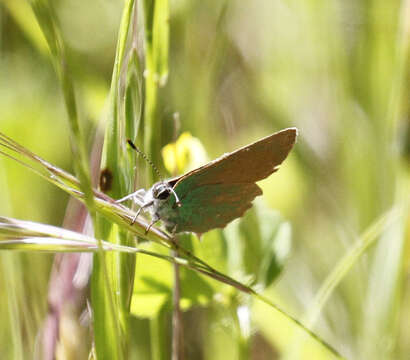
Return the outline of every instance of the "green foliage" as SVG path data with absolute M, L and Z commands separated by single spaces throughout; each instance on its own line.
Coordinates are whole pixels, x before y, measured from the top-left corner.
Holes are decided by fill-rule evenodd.
M 257 283 L 265 288 L 272 284 L 280 273 L 289 253 L 291 244 L 291 232 L 289 223 L 283 222 L 278 213 L 268 208 L 261 202 L 257 200 L 254 210 L 247 212 L 244 217 L 227 228 L 225 232 L 226 236 L 226 241 L 229 246 L 229 253 L 232 259 L 231 263 L 231 271 L 236 272 L 244 271 L 246 275 L 253 277 L 253 282 Z
M 174 263 L 179 263 L 186 358 L 223 359 L 228 358 L 262 358 L 329 359 L 334 356 L 314 338 L 301 336 L 293 321 L 256 300 L 262 290 L 265 302 L 273 302 L 305 323 L 347 358 L 374 359 L 406 359 L 410 350 L 408 319 L 409 315 L 408 189 L 409 185 L 408 149 L 409 47 L 409 9 L 407 1 L 265 1 L 142 1 L 135 10 L 133 1 L 48 1 L 2 0 L 2 27 L 3 37 L 0 61 L 0 131 L 51 163 L 47 164 L 18 148 L 13 152 L 5 151 L 6 138 L 1 137 L 1 150 L 34 167 L 43 178 L 33 176 L 16 162 L 0 157 L 0 215 L 61 226 L 68 197 L 56 187 L 84 201 L 84 196 L 100 215 L 94 224 L 95 236 L 106 248 L 105 257 L 95 255 L 92 287 L 97 358 L 169 358 Z M 211 159 L 288 125 L 300 128 L 299 142 L 278 173 L 262 183 L 264 205 L 257 201 L 255 208 L 223 231 L 210 231 L 200 239 L 184 234 L 178 256 L 171 238 L 155 230 L 145 236 L 143 219 L 130 227 L 131 210 L 109 202 L 98 192 L 92 204 L 89 179 L 99 177 L 94 169 L 89 176 L 88 155 L 92 150 L 95 133 L 105 132 L 101 169 L 109 168 L 113 175 L 113 187 L 106 193 L 116 199 L 139 187 L 149 187 L 155 179 L 152 170 L 125 145 L 129 137 L 161 168 L 168 169 L 173 176 L 183 171 L 179 162 L 162 167 L 161 149 L 185 130 L 201 140 Z M 98 251 L 98 242 L 93 237 L 88 244 L 36 235 L 2 221 L 0 228 L 1 257 L 0 349 L 3 358 L 31 359 L 47 312 L 48 282 L 53 258 L 40 252 Z M 125 254 L 125 249 L 134 248 L 138 238 L 138 251 L 153 251 L 146 256 Z M 249 320 L 243 324 L 239 309 L 251 309 Z M 259 290 L 251 300 L 241 292 L 251 291 L 245 284 Z

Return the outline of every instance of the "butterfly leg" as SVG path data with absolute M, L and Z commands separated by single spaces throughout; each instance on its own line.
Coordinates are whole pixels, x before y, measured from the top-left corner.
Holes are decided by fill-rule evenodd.
M 144 189 L 140 189 L 118 200 L 115 201 L 118 203 L 120 203 L 125 201 L 129 199 L 144 195 L 146 191 Z
M 170 228 L 170 230 L 172 237 L 175 237 L 176 233 L 177 225 L 176 223 L 172 228 L 171 230 Z
M 154 216 L 151 221 L 147 228 L 146 227 L 145 234 L 147 234 L 151 228 L 155 223 L 159 221 L 159 217 L 155 216 Z
M 132 226 L 136 221 L 136 220 L 140 213 L 143 209 L 152 205 L 153 205 L 153 201 L 149 201 L 151 202 L 146 203 L 141 206 L 140 207 L 137 211 L 131 223 Z

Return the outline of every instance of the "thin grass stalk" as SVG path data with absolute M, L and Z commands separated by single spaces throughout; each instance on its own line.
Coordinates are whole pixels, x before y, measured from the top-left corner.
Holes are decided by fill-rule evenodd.
M 166 360 L 166 345 L 165 336 L 166 330 L 163 324 L 165 320 L 164 315 L 164 310 L 160 310 L 156 316 L 152 319 L 151 319 L 149 323 L 150 338 L 151 360 Z
M 144 150 L 155 165 L 161 163 L 160 155 L 161 139 L 161 127 L 158 106 L 158 100 L 159 86 L 165 83 L 168 70 L 168 32 L 169 26 L 168 21 L 169 15 L 168 0 L 143 0 L 143 12 L 145 35 L 144 39 L 145 61 L 145 69 L 144 74 L 145 78 L 144 121 Z M 163 330 L 164 326 L 158 326 L 159 319 L 151 319 L 151 326 L 155 332 L 154 337 L 162 337 L 158 339 L 150 338 L 161 344 L 164 343 L 165 334 Z M 153 184 L 157 180 L 155 170 L 150 167 L 146 167 L 146 177 L 149 184 Z M 161 352 L 153 352 L 158 359 L 162 358 Z
M 80 132 L 73 84 L 69 75 L 65 58 L 65 53 L 62 39 L 57 26 L 53 21 L 54 18 L 50 7 L 39 1 L 34 1 L 32 4 L 48 41 L 53 57 L 56 69 L 60 76 L 65 101 L 69 116 L 69 121 L 72 138 L 71 144 L 72 146 L 73 156 L 83 192 L 85 202 L 95 225 L 101 223 L 96 221 L 95 214 L 94 203 L 86 151 Z M 100 282 L 104 296 L 98 296 L 98 303 L 103 299 L 107 299 L 107 305 L 104 310 L 104 316 L 94 318 L 96 334 L 100 333 L 101 325 L 96 323 L 96 319 L 107 318 L 110 324 L 109 328 L 113 330 L 110 340 L 106 342 L 108 331 L 103 333 L 104 341 L 95 340 L 97 344 L 109 344 L 110 350 L 105 353 L 120 359 L 122 358 L 119 342 L 120 336 L 119 325 L 115 315 L 114 304 L 112 297 L 112 293 L 107 270 L 107 266 L 104 253 L 101 251 L 94 262 L 95 271 L 93 273 L 100 277 Z M 41 21 L 48 15 L 49 23 Z M 97 346 L 97 354 L 102 354 L 103 352 L 98 350 L 101 346 Z M 95 229 L 98 234 L 100 228 L 96 225 Z M 98 311 L 93 312 L 94 316 Z
M 148 155 L 152 160 L 154 164 L 160 164 L 161 131 L 160 118 L 158 115 L 158 95 L 159 87 L 164 85 L 166 81 L 168 73 L 168 63 L 169 9 L 168 0 L 143 0 L 143 5 L 145 36 L 144 40 L 145 56 L 145 70 L 144 74 L 145 78 L 144 135 L 145 144 L 144 148 Z M 153 169 L 148 169 L 148 178 L 151 184 L 154 182 L 156 175 Z
M 64 45 L 60 31 L 55 19 L 56 17 L 47 1 L 37 0 L 33 0 L 31 4 L 34 12 L 46 38 L 52 55 L 52 59 L 57 73 L 59 75 L 65 103 L 68 114 L 70 133 L 70 141 L 76 172 L 80 181 L 80 188 L 84 195 L 84 200 L 94 225 L 97 225 L 96 218 L 94 196 L 92 189 L 89 170 L 88 157 L 84 141 L 81 132 L 79 122 L 73 83 L 69 72 Z M 112 353 L 116 358 L 121 359 L 120 352 L 117 339 L 119 338 L 119 327 L 113 315 L 115 313 L 113 301 L 108 280 L 107 266 L 104 253 L 101 246 L 96 264 L 101 263 L 100 272 L 103 278 L 102 284 L 107 295 L 108 303 L 108 315 L 113 319 L 111 329 L 115 329 L 111 337 L 111 341 L 107 341 L 113 348 Z M 99 326 L 95 326 L 94 329 L 99 329 Z
M 160 128 L 158 123 L 159 121 L 157 114 L 157 84 L 155 80 L 155 67 L 154 58 L 153 35 L 153 26 L 155 6 L 155 1 L 151 0 L 143 0 L 144 27 L 145 31 L 144 44 L 145 66 L 144 76 L 145 78 L 145 90 L 144 113 L 144 149 L 148 156 L 152 160 L 154 164 L 159 164 L 159 155 L 160 144 L 157 140 L 161 138 Z M 152 184 L 156 179 L 155 171 L 149 167 L 147 167 L 147 181 Z
M 235 288 L 240 291 L 254 296 L 285 316 L 289 320 L 305 331 L 315 340 L 328 349 L 339 358 L 342 358 L 335 349 L 301 323 L 301 322 L 290 315 L 259 293 L 247 286 L 218 271 L 194 255 L 189 251 L 182 247 L 169 236 L 156 227 L 152 227 L 149 232 L 145 234 L 147 223 L 138 218 L 134 225 L 131 225 L 131 221 L 134 217 L 135 213 L 122 205 L 117 203 L 112 199 L 98 191 L 94 189 L 96 209 L 108 219 L 114 222 L 124 229 L 129 231 L 148 240 L 154 241 L 170 249 L 178 251 L 185 258 L 179 258 L 177 263 Z M 21 164 L 27 166 L 48 181 L 74 196 L 81 201 L 84 201 L 82 192 L 78 190 L 79 182 L 73 176 L 50 164 L 13 141 L 0 132 L 0 146 L 7 146 L 19 154 L 36 162 L 43 167 L 43 172 L 40 171 L 23 162 Z M 172 256 L 160 256 L 171 261 Z M 66 183 L 70 183 L 69 187 Z
M 44 245 L 42 251 L 58 252 L 63 251 L 68 251 L 73 252 L 82 251 L 89 252 L 98 250 L 98 241 L 85 235 L 76 233 L 68 230 L 56 228 L 48 225 L 38 224 L 31 222 L 0 217 L 0 239 L 6 227 L 9 231 L 6 234 L 9 240 L 0 240 L 0 248 L 3 249 L 11 249 L 30 250 L 29 244 Z M 183 266 L 234 287 L 242 292 L 252 295 L 276 310 L 302 328 L 329 350 L 336 356 L 341 358 L 337 351 L 308 329 L 300 322 L 296 319 L 290 316 L 283 310 L 262 295 L 258 293 L 251 288 L 225 275 L 214 269 L 210 270 L 206 270 L 200 267 L 186 259 L 159 254 L 145 250 L 110 243 L 105 241 L 101 241 L 104 251 L 114 251 L 132 253 L 140 253 L 146 255 L 152 256 Z M 161 330 L 155 327 L 160 325 L 154 321 L 152 330 L 156 333 Z M 161 353 L 158 348 L 158 355 L 161 359 Z M 162 341 L 154 337 L 154 340 Z
M 83 235 L 72 235 L 67 238 L 70 242 L 59 243 L 57 247 L 53 245 L 52 240 L 56 233 L 52 232 L 46 237 L 47 232 L 43 231 L 38 231 L 32 232 L 22 231 L 20 236 L 17 235 L 21 227 L 32 227 L 31 222 L 19 221 L 6 218 L 0 218 L 0 222 L 3 226 L 0 227 L 0 234 L 4 233 L 4 223 L 11 229 L 15 229 L 16 233 L 8 240 L 1 240 L 0 245 L 1 249 L 26 250 L 33 250 L 33 245 L 37 245 L 36 249 L 49 252 L 64 251 L 74 252 L 83 251 L 96 251 L 99 249 L 97 240 L 93 240 Z M 307 332 L 311 336 L 335 355 L 340 358 L 342 357 L 328 344 L 322 339 L 304 326 L 301 322 L 294 318 L 268 299 L 251 288 L 210 267 L 206 269 L 201 265 L 184 258 L 174 257 L 155 253 L 145 250 L 118 245 L 107 242 L 101 242 L 105 251 L 117 251 L 133 253 L 139 253 L 159 258 L 188 268 L 231 286 L 242 292 L 252 295 L 270 306 Z M 65 230 L 63 234 L 71 234 L 72 232 Z M 33 238 L 34 234 L 41 235 Z M 13 227 L 13 223 L 19 226 Z M 10 231 L 5 234 L 10 235 Z
M 378 219 L 359 237 L 357 241 L 348 253 L 343 257 L 324 281 L 316 296 L 310 309 L 304 317 L 303 323 L 310 329 L 314 326 L 323 308 L 336 288 L 365 252 L 379 239 L 381 234 L 390 226 L 399 220 L 402 215 L 403 209 L 395 207 L 384 214 Z M 290 351 L 286 358 L 298 358 L 298 352 L 306 339 L 306 335 L 299 332 L 293 341 L 291 346 L 289 347 Z
M 183 333 L 182 312 L 180 306 L 181 290 L 179 265 L 175 263 L 173 265 L 173 273 L 174 277 L 173 286 L 173 301 L 172 324 L 172 360 L 184 360 L 183 337 Z M 178 257 L 179 255 L 177 251 L 172 251 L 172 256 Z
M 304 329 L 311 336 L 340 359 L 341 357 L 334 349 L 319 337 L 308 329 L 298 320 L 290 316 L 283 310 L 266 298 L 249 287 L 215 270 L 206 270 L 200 267 L 186 259 L 159 254 L 145 250 L 118 245 L 103 241 L 100 242 L 103 244 L 104 251 L 117 251 L 142 254 L 152 256 L 183 266 L 234 287 L 242 292 L 252 295 L 276 310 L 300 327 Z M 67 252 L 73 252 L 83 251 L 87 252 L 94 251 L 98 251 L 99 247 L 97 240 L 94 240 L 81 234 L 82 241 L 78 236 L 73 236 L 78 240 L 60 243 L 59 246 L 55 246 L 51 243 L 52 237 L 43 235 L 36 238 L 30 237 L 26 238 L 28 233 L 24 232 L 20 235 L 26 239 L 13 239 L 6 241 L 4 240 L 0 241 L 0 245 L 1 249 L 25 250 L 24 251 L 30 250 L 30 244 L 38 245 L 44 244 L 45 248 L 37 247 L 39 251 L 56 252 L 64 251 Z M 12 219 L 0 218 L 0 222 L 8 224 L 18 223 L 21 226 L 30 226 L 31 222 L 17 221 Z M 65 231 L 66 235 L 73 232 Z M 54 236 L 55 232 L 49 235 Z M 154 322 L 151 326 L 155 326 Z
M 3 253 L 0 256 L 2 271 L 3 282 L 7 296 L 9 313 L 9 320 L 12 336 L 13 359 L 20 360 L 24 360 L 23 351 L 24 348 L 21 334 L 23 334 L 22 327 L 22 322 L 20 318 L 20 313 L 18 303 L 17 289 L 15 285 L 16 276 L 15 271 L 16 267 L 13 258 L 14 254 Z
M 124 164 L 123 151 L 124 145 L 120 142 L 124 137 L 124 133 L 120 115 L 122 107 L 120 102 L 122 89 L 121 76 L 126 56 L 126 49 L 129 31 L 133 16 L 133 11 L 135 4 L 135 0 L 130 0 L 125 3 L 120 25 L 109 97 L 110 106 L 105 136 L 101 168 L 108 172 L 112 178 L 111 188 L 105 190 L 111 197 L 118 198 L 124 191 L 124 183 L 125 177 L 122 169 Z M 122 358 L 126 358 L 128 351 L 128 324 L 130 297 L 132 291 L 133 283 L 135 257 L 118 253 L 110 256 L 110 273 L 109 277 L 113 287 L 113 294 L 115 294 L 116 320 L 119 325 L 118 339 Z M 103 217 L 99 217 L 96 232 L 98 238 L 112 239 L 116 244 L 128 245 L 127 234 Z M 92 278 L 92 298 L 95 305 L 94 313 L 104 319 L 106 308 L 104 293 L 104 289 L 101 287 L 103 274 L 95 271 Z M 105 321 L 103 327 L 99 329 L 96 335 L 97 356 L 107 353 L 107 345 L 105 332 L 110 326 L 110 321 Z M 96 258 L 94 262 L 95 269 L 102 267 Z
M 375 132 L 373 146 L 375 153 L 374 160 L 368 161 L 375 164 L 373 173 L 376 177 L 375 187 L 378 192 L 375 196 L 382 210 L 389 208 L 393 202 L 399 203 L 403 196 L 399 181 L 400 177 L 400 159 L 397 152 L 400 136 L 399 122 L 406 117 L 405 103 L 408 98 L 408 92 L 404 85 L 409 69 L 408 63 L 409 33 L 409 5 L 407 1 L 395 3 L 396 11 L 386 14 L 384 22 L 393 26 L 385 27 L 380 21 L 380 14 L 385 12 L 385 4 L 376 2 L 372 6 L 367 20 L 369 24 L 368 33 L 369 55 L 366 59 L 369 64 L 369 112 Z M 390 358 L 395 357 L 397 335 L 399 331 L 400 305 L 405 270 L 403 266 L 405 239 L 403 218 L 388 228 L 382 235 L 370 257 L 369 271 L 361 324 L 358 335 L 361 340 L 358 350 L 358 357 L 365 358 Z M 380 172 L 378 164 L 383 164 L 383 171 Z M 384 36 L 375 36 L 382 31 Z M 403 193 L 408 193 L 408 188 Z
M 184 351 L 184 341 L 183 343 L 184 335 L 182 317 L 182 312 L 180 306 L 181 293 L 180 274 L 179 264 L 173 264 L 173 292 L 172 323 L 172 343 L 171 356 L 172 360 L 182 360 L 185 358 Z M 171 251 L 171 256 L 179 256 L 179 253 L 176 251 Z M 177 176 L 177 166 L 175 166 L 172 176 Z M 177 157 L 176 146 L 174 152 L 175 163 L 177 163 Z M 179 242 L 179 238 L 174 235 L 175 242 Z M 175 132 L 174 143 L 176 140 L 176 134 Z
M 85 195 L 85 202 L 92 217 L 94 217 L 94 210 L 93 195 L 89 171 L 88 157 L 84 141 L 79 124 L 78 113 L 73 84 L 68 66 L 64 44 L 59 28 L 56 22 L 56 16 L 47 1 L 41 0 L 32 0 L 31 5 L 47 41 L 52 57 L 53 64 L 59 77 L 68 116 L 70 132 L 70 142 L 73 155 L 74 165 L 81 185 L 81 189 Z

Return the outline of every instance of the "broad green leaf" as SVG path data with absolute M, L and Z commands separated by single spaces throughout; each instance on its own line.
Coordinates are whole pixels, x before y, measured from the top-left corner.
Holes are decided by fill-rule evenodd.
M 170 296 L 169 292 L 158 292 L 156 293 L 146 293 L 133 296 L 131 302 L 130 313 L 135 316 L 142 318 L 152 318 L 156 317 L 161 310 L 169 302 Z
M 155 77 L 160 86 L 165 85 L 168 77 L 168 63 L 169 41 L 169 0 L 154 0 L 155 5 L 153 24 L 153 51 L 155 71 L 156 72 Z
M 154 317 L 163 309 L 171 310 L 173 287 L 173 268 L 170 264 L 160 260 L 148 257 L 139 257 L 136 266 L 136 277 L 134 291 L 131 303 L 131 313 L 140 317 Z M 193 306 L 197 305 L 201 306 L 208 304 L 212 298 L 214 291 L 208 280 L 188 269 L 180 268 L 181 298 L 181 307 L 186 310 Z M 143 244 L 142 247 L 158 253 L 166 253 L 163 248 L 153 244 Z M 136 307 L 141 304 L 140 308 Z
M 291 236 L 291 231 L 289 223 L 283 221 L 279 214 L 275 211 L 266 207 L 262 201 L 256 200 L 254 203 L 254 208 L 250 210 L 240 219 L 229 225 L 224 231 L 229 249 L 229 259 L 230 271 L 234 273 L 238 272 L 242 274 L 245 278 L 250 276 L 253 282 L 257 282 L 266 287 L 270 285 L 280 273 L 284 263 L 290 250 Z

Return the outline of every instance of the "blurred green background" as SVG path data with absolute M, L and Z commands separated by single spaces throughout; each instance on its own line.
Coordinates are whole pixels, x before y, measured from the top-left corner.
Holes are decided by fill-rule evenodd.
M 170 0 L 170 46 L 168 83 L 160 90 L 159 113 L 163 129 L 160 141 L 164 145 L 174 140 L 174 112 L 179 114 L 181 131 L 189 131 L 202 142 L 210 159 L 285 127 L 296 126 L 300 131 L 298 143 L 278 173 L 261 183 L 264 202 L 291 223 L 292 231 L 292 248 L 280 277 L 266 293 L 299 319 L 307 311 L 324 280 L 344 254 L 350 251 L 363 233 L 392 207 L 408 202 L 410 177 L 409 79 L 410 2 L 395 0 L 304 0 L 205 1 Z M 355 263 L 327 303 L 315 330 L 349 359 L 407 359 L 410 352 L 410 278 L 409 217 L 406 213 L 379 234 L 379 241 Z M 68 171 L 73 171 L 65 109 L 59 87 L 42 35 L 27 2 L 20 0 L 1 0 L 0 8 L 0 130 L 47 160 Z M 69 52 L 69 60 L 90 148 L 94 131 L 104 118 L 123 1 L 100 1 L 58 0 L 54 4 Z M 32 350 L 47 307 L 47 288 L 52 255 L 1 253 L 0 298 L 0 357 L 12 358 L 16 348 Z M 0 157 L 0 215 L 62 225 L 68 196 L 12 161 Z M 293 330 L 266 307 L 255 303 L 253 312 L 254 336 L 252 359 L 291 357 L 295 341 Z M 224 315 L 215 310 L 212 314 L 215 324 L 198 337 L 204 339 L 200 359 L 237 358 L 232 332 L 224 322 Z M 296 358 L 314 359 L 329 358 L 328 354 L 305 346 Z M 199 309 L 188 312 L 187 332 L 204 314 Z

